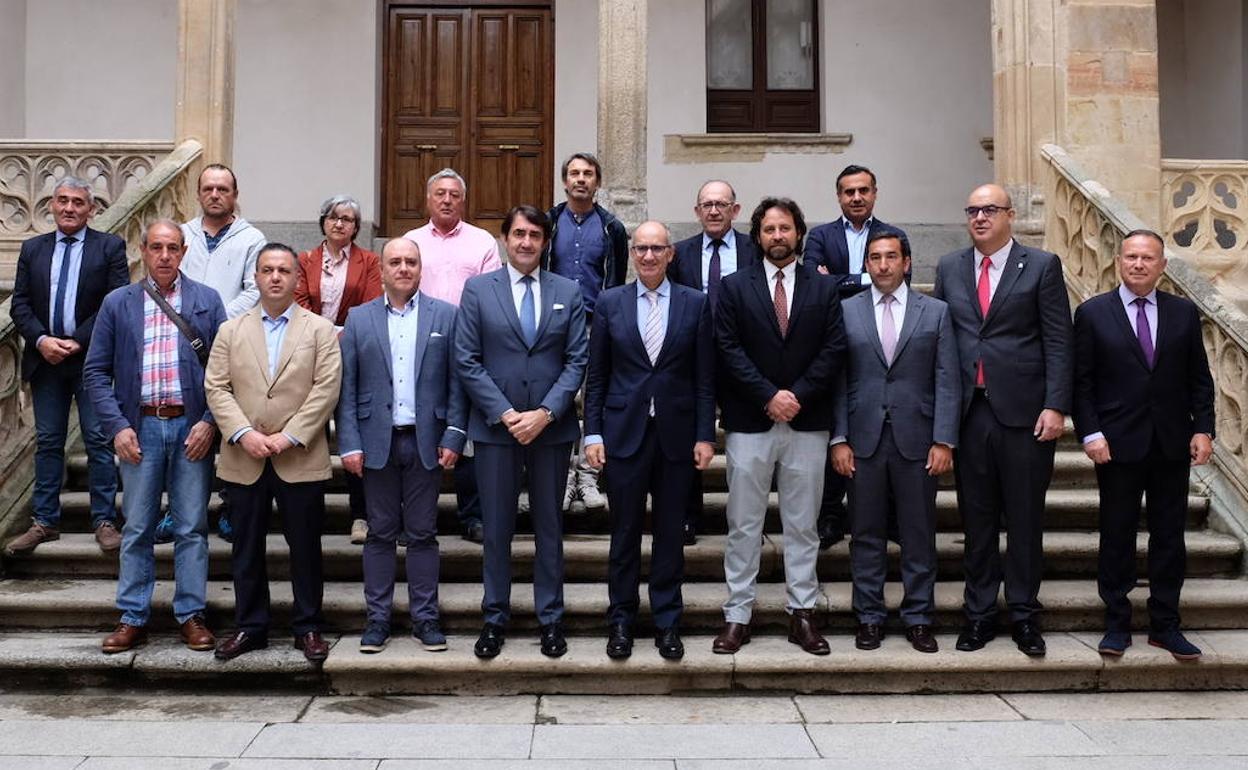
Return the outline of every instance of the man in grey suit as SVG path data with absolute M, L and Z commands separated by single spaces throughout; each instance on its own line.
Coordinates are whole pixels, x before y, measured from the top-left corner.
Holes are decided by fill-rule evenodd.
M 880 647 L 886 615 L 884 589 L 887 567 L 887 529 L 890 500 L 894 500 L 901 539 L 901 574 L 905 594 L 899 612 L 907 628 L 906 637 L 917 651 L 931 653 L 939 651 L 932 629 L 937 561 L 935 543 L 937 477 L 951 469 L 961 410 L 961 382 L 952 323 L 945 303 L 910 290 L 904 280 L 912 260 L 908 242 L 893 231 L 877 230 L 868 236 L 864 263 L 873 285 L 842 303 L 848 347 L 847 363 L 836 389 L 833 464 L 836 472 L 849 479 L 848 488 L 854 609 L 859 621 L 855 642 L 858 649 L 871 650 Z
M 562 502 L 572 448 L 581 433 L 574 405 L 588 361 L 586 321 L 581 289 L 576 282 L 540 268 L 541 254 L 551 234 L 551 222 L 540 210 L 523 204 L 507 212 L 502 228 L 509 260 L 505 268 L 468 279 L 462 296 L 455 340 L 456 369 L 471 402 L 467 435 L 474 443 L 483 519 L 483 629 L 473 650 L 479 658 L 492 658 L 500 653 L 510 612 L 511 548 L 522 476 L 526 471 L 535 541 L 534 599 L 541 630 L 541 653 L 558 658 L 568 650 L 562 627 L 563 603 Z
M 367 608 L 366 626 L 360 642 L 360 652 L 380 652 L 389 640 L 396 562 L 396 542 L 402 530 L 406 540 L 406 575 L 413 634 L 427 651 L 446 650 L 446 640 L 438 621 L 439 554 L 437 540 L 437 501 L 443 468 L 453 468 L 465 443 L 466 406 L 464 394 L 453 371 L 453 347 L 456 307 L 420 293 L 421 262 L 419 247 L 412 241 L 400 237 L 387 242 L 380 261 L 384 296 L 350 310 L 342 335 L 343 379 L 337 414 L 338 443 L 345 471 L 363 478 L 369 490 L 365 500 L 369 528 L 363 551 L 364 590 Z
M 1042 532 L 1045 497 L 1052 473 L 1056 443 L 1072 403 L 1073 351 L 1071 313 L 1060 260 L 1056 255 L 1020 245 L 1012 239 L 1013 205 L 1006 191 L 996 184 L 979 186 L 971 193 L 965 211 L 973 247 L 945 255 L 938 264 L 933 295 L 947 302 L 957 337 L 962 378 L 962 421 L 956 471 L 958 498 L 965 536 L 964 559 L 965 576 L 964 607 L 967 623 L 956 642 L 958 650 L 977 651 L 996 636 L 997 598 L 1003 578 L 998 535 L 1003 521 L 1009 538 L 1004 568 L 1005 595 L 1015 643 L 1024 654 L 1040 658 L 1046 651 L 1037 616 L 1042 608 L 1038 598 L 1043 566 Z

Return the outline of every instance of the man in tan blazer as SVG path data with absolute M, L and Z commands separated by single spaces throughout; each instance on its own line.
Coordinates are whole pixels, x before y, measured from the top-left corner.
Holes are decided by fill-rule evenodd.
M 205 388 L 209 405 L 224 439 L 216 471 L 229 492 L 235 536 L 232 549 L 237 631 L 218 645 L 215 656 L 223 661 L 268 645 L 269 597 L 265 557 L 265 539 L 274 498 L 282 514 L 283 532 L 290 549 L 290 568 L 294 598 L 293 629 L 296 645 L 310 661 L 324 661 L 329 649 L 320 634 L 323 585 L 320 541 L 324 516 L 324 481 L 332 476 L 325 426 L 337 403 L 341 376 L 341 355 L 333 323 L 298 306 L 293 300 L 299 267 L 294 251 L 284 244 L 268 243 L 259 251 L 255 275 L 261 303 L 221 326 L 207 367 Z

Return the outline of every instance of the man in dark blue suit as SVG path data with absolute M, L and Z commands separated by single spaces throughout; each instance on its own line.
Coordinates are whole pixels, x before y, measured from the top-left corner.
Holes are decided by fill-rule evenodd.
M 1077 308 L 1074 321 L 1075 358 L 1074 423 L 1087 455 L 1096 463 L 1100 502 L 1099 593 L 1106 606 L 1106 633 L 1098 648 L 1102 654 L 1120 657 L 1131 643 L 1131 604 L 1128 596 L 1136 583 L 1136 544 L 1142 497 L 1147 496 L 1149 644 L 1168 650 L 1177 660 L 1195 660 L 1202 652 L 1180 632 L 1179 602 L 1186 564 L 1185 531 L 1190 466 L 1205 464 L 1210 459 L 1215 426 L 1214 387 L 1202 338 L 1199 312 L 1191 301 L 1156 289 L 1166 265 L 1163 240 L 1153 231 L 1136 230 L 1124 237 L 1117 263 L 1122 282 L 1117 289 L 1089 299 Z
M 184 642 L 191 650 L 212 651 L 216 642 L 204 619 L 208 570 L 207 509 L 213 472 L 213 445 L 217 430 L 204 391 L 204 360 L 227 313 L 216 290 L 182 276 L 179 267 L 187 249 L 180 226 L 171 220 L 159 220 L 149 225 L 142 238 L 142 256 L 148 275 L 141 281 L 108 294 L 98 314 L 82 377 L 106 436 L 110 436 L 121 463 L 121 476 L 126 489 L 122 505 L 125 516 L 117 590 L 117 607 L 123 612 L 118 627 L 103 641 L 103 651 L 110 654 L 128 650 L 145 643 L 155 576 L 154 538 L 162 494 L 168 493 L 173 520 L 175 589 L 172 606 Z M 154 297 L 159 295 L 185 326 L 184 332 Z
M 678 660 L 684 652 L 678 628 L 682 610 L 681 583 L 683 578 L 682 523 L 695 469 L 704 471 L 714 454 L 714 344 L 707 298 L 698 290 L 672 283 L 665 275 L 672 257 L 669 232 L 660 222 L 645 222 L 635 230 L 631 250 L 638 280 L 600 294 L 590 339 L 589 371 L 586 384 L 585 456 L 596 469 L 609 463 L 608 494 L 612 515 L 608 586 L 610 594 L 608 656 L 618 660 L 631 655 L 641 567 L 641 539 L 647 493 L 653 501 L 649 599 L 656 630 L 655 643 L 664 659 Z
M 130 282 L 124 241 L 115 235 L 98 232 L 86 226 L 96 207 L 90 184 L 70 176 L 57 181 L 50 204 L 57 230 L 27 240 L 20 249 L 11 304 L 12 319 L 25 342 L 22 363 L 23 378 L 31 383 L 36 431 L 35 478 L 32 502 L 34 523 L 27 531 L 5 545 L 6 556 L 29 553 L 43 542 L 59 539 L 60 495 L 71 402 L 77 402 L 80 424 L 88 459 L 91 521 L 102 550 L 115 552 L 122 542 L 116 527 L 115 497 L 117 485 L 110 442 L 104 434 L 82 380 L 82 369 L 97 313 L 107 293 Z
M 400 237 L 387 242 L 380 261 L 384 295 L 350 311 L 342 337 L 343 379 L 337 414 L 338 445 L 345 471 L 365 479 L 368 529 L 363 558 L 367 621 L 360 643 L 360 652 L 377 653 L 388 643 L 395 580 L 396 544 L 401 531 L 406 539 L 406 578 L 413 634 L 427 651 L 443 651 L 447 644 L 439 623 L 438 601 L 439 557 L 437 538 L 437 501 L 443 469 L 454 467 L 465 444 L 466 408 L 463 391 L 454 372 L 453 346 L 456 310 L 451 304 L 420 293 L 421 255 L 416 242 Z
M 483 518 L 483 629 L 473 650 L 479 658 L 496 657 L 501 650 L 510 613 L 511 547 L 522 475 L 526 473 L 535 539 L 534 600 L 541 631 L 541 653 L 555 658 L 568 650 L 562 626 L 563 609 L 562 501 L 571 451 L 580 434 L 574 399 L 582 384 L 587 360 L 587 334 L 582 291 L 576 282 L 540 268 L 541 253 L 552 231 L 550 221 L 539 209 L 524 205 L 509 210 L 502 227 L 509 259 L 505 268 L 468 279 L 463 290 L 455 339 L 456 370 L 471 402 L 467 436 L 474 444 Z
M 813 228 L 808 235 L 804 260 L 835 279 L 842 301 L 871 287 L 871 280 L 865 265 L 866 246 L 869 234 L 878 230 L 895 232 L 909 252 L 908 238 L 902 229 L 874 218 L 874 209 L 878 192 L 876 176 L 868 167 L 851 164 L 842 170 L 836 180 L 837 199 L 843 215 L 834 221 Z M 825 484 L 819 519 L 820 548 L 825 549 L 842 540 L 847 529 L 847 514 L 844 502 L 846 485 L 845 478 L 833 470 L 830 461 L 825 469 Z M 896 526 L 896 516 L 890 513 L 890 530 Z

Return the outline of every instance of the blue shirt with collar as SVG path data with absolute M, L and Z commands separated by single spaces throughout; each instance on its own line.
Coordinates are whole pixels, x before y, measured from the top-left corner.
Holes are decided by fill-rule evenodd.
M 586 314 L 592 313 L 598 295 L 601 291 L 605 280 L 605 260 L 607 245 L 603 222 L 595 209 L 591 209 L 582 219 L 578 219 L 569 207 L 565 207 L 561 214 L 552 245 L 551 270 L 556 273 L 575 281 L 581 286 Z
M 392 371 L 394 380 L 394 399 L 392 411 L 393 425 L 397 427 L 414 425 L 416 420 L 415 402 L 416 396 L 416 383 L 411 379 L 414 372 L 414 364 L 411 360 L 415 353 L 418 329 L 419 303 L 419 291 L 401 308 L 394 308 L 386 299 L 386 308 Z
M 68 236 L 58 229 L 55 233 L 55 243 L 50 270 L 49 318 L 49 328 L 55 315 L 55 307 L 60 275 L 63 263 L 66 258 L 70 259 L 64 296 L 63 313 L 63 330 L 65 338 L 72 336 L 76 330 L 76 302 L 86 231 L 85 226 L 73 234 Z M 66 237 L 73 239 L 72 243 L 66 244 L 61 241 Z
M 721 279 L 737 271 L 737 265 L 736 232 L 730 228 L 721 239 L 722 243 L 719 250 L 720 258 L 720 271 Z M 701 285 L 709 288 L 709 271 L 710 261 L 713 253 L 712 238 L 704 232 L 702 240 Z

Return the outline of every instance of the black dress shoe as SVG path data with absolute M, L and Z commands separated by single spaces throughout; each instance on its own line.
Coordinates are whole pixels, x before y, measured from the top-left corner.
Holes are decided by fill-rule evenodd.
M 1043 657 L 1046 653 L 1046 647 L 1039 624 L 1033 620 L 1025 620 L 1014 623 L 1012 637 L 1021 652 L 1030 657 Z
M 610 627 L 609 636 L 606 647 L 606 653 L 609 658 L 615 660 L 625 659 L 631 656 L 634 640 L 630 628 L 625 624 L 615 624 Z
M 937 653 L 939 648 L 938 644 L 934 636 L 930 625 L 922 624 L 916 624 L 907 628 L 906 633 L 906 637 L 914 649 L 923 653 Z
M 505 642 L 505 630 L 501 625 L 486 623 L 483 627 L 477 641 L 474 646 L 474 653 L 476 657 L 486 659 L 493 658 L 499 655 Z
M 267 647 L 267 639 L 244 631 L 239 630 L 219 643 L 213 655 L 219 660 L 231 660 L 245 653 Z
M 819 545 L 820 550 L 825 550 L 842 541 L 845 539 L 845 533 L 842 527 L 834 521 L 824 519 L 818 523 L 818 532 L 820 540 Z
M 976 651 L 983 648 L 986 644 L 994 639 L 996 634 L 995 622 L 988 620 L 972 621 L 964 627 L 956 642 L 956 649 L 960 651 Z
M 686 524 L 683 527 L 683 544 L 687 546 L 696 544 L 697 540 L 696 531 L 692 525 Z
M 684 647 L 677 628 L 673 626 L 665 629 L 659 629 L 655 636 L 655 644 L 661 657 L 667 660 L 679 660 L 683 658 L 684 652 Z
M 541 626 L 541 653 L 548 657 L 559 657 L 565 654 L 568 648 L 561 624 L 556 622 L 548 625 Z
M 883 628 L 880 624 L 862 623 L 858 626 L 855 636 L 855 645 L 857 649 L 864 650 L 872 650 L 877 649 L 881 646 L 881 642 L 884 635 Z

